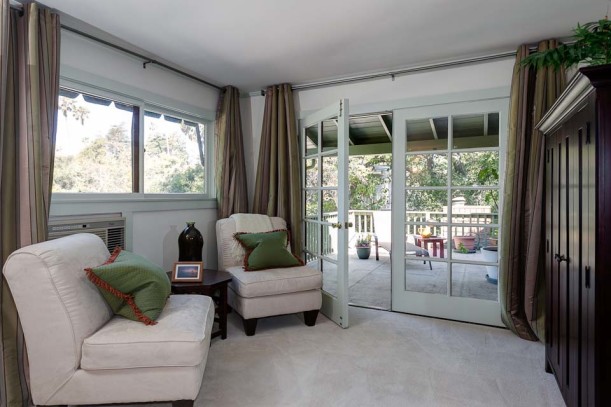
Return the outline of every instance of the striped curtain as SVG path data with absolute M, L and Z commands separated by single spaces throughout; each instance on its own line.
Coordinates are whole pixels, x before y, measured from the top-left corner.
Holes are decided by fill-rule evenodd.
M 0 0 L 0 66 L 1 70 L 0 97 L 0 267 L 14 250 L 46 239 L 54 156 L 59 87 L 59 66 L 60 24 L 58 15 L 31 3 L 23 6 L 23 11 L 11 9 L 8 0 Z M 2 406 L 25 406 L 31 403 L 28 388 L 27 358 L 23 335 L 10 290 L 2 276 L 0 291 L 0 345 L 2 357 L 0 363 L 0 401 Z
M 545 300 L 545 276 L 543 260 L 544 220 L 543 206 L 544 196 L 544 136 L 535 127 L 565 88 L 565 70 L 554 71 L 550 67 L 536 70 L 522 66 L 521 61 L 529 55 L 529 47 L 524 45 L 518 48 L 511 88 L 504 199 L 502 232 L 504 237 L 501 242 L 501 272 L 499 276 L 499 291 L 503 322 L 517 335 L 528 340 L 544 340 Z M 557 47 L 555 39 L 539 43 L 538 52 Z
M 221 90 L 217 107 L 216 122 L 216 176 L 217 198 L 217 210 L 219 219 L 227 218 L 234 213 L 248 213 L 248 201 L 245 164 L 238 89 L 229 85 Z
M 301 255 L 302 246 L 301 221 L 301 199 L 299 147 L 292 89 L 288 83 L 267 88 L 266 95 L 263 126 L 262 130 L 255 188 L 253 212 L 273 216 L 277 216 L 285 219 L 291 232 L 291 247 L 295 254 Z

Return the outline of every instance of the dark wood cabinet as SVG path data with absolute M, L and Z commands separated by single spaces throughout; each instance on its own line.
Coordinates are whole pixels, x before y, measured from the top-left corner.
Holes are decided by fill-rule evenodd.
M 546 191 L 545 248 L 547 311 L 546 316 L 546 369 L 554 374 L 568 406 L 611 406 L 611 311 L 611 160 L 611 65 L 582 68 L 537 127 L 545 133 Z

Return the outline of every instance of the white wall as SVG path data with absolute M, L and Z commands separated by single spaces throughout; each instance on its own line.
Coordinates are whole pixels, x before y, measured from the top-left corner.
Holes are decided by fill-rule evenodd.
M 61 58 L 60 74 L 61 78 L 128 95 L 152 103 L 213 120 L 218 97 L 218 90 L 150 64 L 143 70 L 142 61 L 126 54 L 69 32 L 62 30 Z M 123 213 L 127 220 L 126 236 L 128 249 L 144 256 L 168 270 L 178 258 L 177 236 L 185 226 L 185 221 L 194 221 L 204 237 L 204 266 L 210 268 L 217 267 L 216 241 L 214 227 L 217 218 L 215 202 L 210 200 L 152 201 L 140 198 L 130 199 L 68 200 L 52 197 L 51 206 L 51 215 L 77 215 L 95 213 Z
M 368 81 L 349 83 L 341 85 L 294 91 L 297 117 L 327 106 L 342 98 L 349 98 L 350 113 L 363 113 L 445 103 L 452 101 L 470 100 L 487 95 L 508 95 L 514 63 L 513 57 L 505 59 L 444 69 L 431 70 L 407 75 L 396 76 L 394 82 L 390 77 Z M 264 96 L 252 95 L 241 99 L 246 156 L 252 158 L 246 162 L 249 187 L 249 197 L 252 201 L 265 100 Z

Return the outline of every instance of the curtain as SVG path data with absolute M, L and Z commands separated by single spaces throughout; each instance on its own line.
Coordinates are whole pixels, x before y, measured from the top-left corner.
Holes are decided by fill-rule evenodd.
M 9 8 L 9 0 L 0 0 L 0 64 L 1 68 L 0 101 L 0 269 L 11 252 L 21 247 L 46 240 L 52 180 L 59 88 L 59 63 L 60 25 L 58 15 L 31 3 L 23 6 L 23 12 Z M 23 406 L 31 404 L 27 383 L 27 357 L 23 335 L 13 300 L 7 284 L 2 276 L 0 291 L 1 322 L 0 401 L 4 406 Z
M 502 229 L 504 238 L 501 243 L 501 268 L 502 272 L 499 276 L 501 310 L 504 323 L 517 335 L 528 340 L 544 340 L 545 283 L 543 243 L 544 237 L 544 161 L 545 143 L 543 134 L 534 128 L 561 93 L 565 85 L 565 70 L 555 71 L 551 68 L 543 68 L 536 71 L 532 68 L 522 67 L 521 62 L 529 53 L 529 47 L 524 45 L 518 48 L 511 88 L 504 200 Z M 538 52 L 557 47 L 555 39 L 539 43 Z
M 297 130 L 292 90 L 289 84 L 267 87 L 266 94 L 264 116 L 260 146 L 255 188 L 253 212 L 281 217 L 287 221 L 287 225 L 291 233 L 291 248 L 297 255 L 301 254 L 302 247 L 301 240 L 301 196 L 299 154 Z
M 229 217 L 232 213 L 248 213 L 248 201 L 245 164 L 239 100 L 239 90 L 231 85 L 221 89 L 217 108 L 216 121 L 216 175 L 218 219 Z

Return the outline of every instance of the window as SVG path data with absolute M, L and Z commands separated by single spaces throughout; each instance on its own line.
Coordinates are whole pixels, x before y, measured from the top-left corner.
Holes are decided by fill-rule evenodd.
M 145 111 L 144 116 L 144 193 L 205 193 L 205 125 L 168 115 Z
M 105 97 L 68 89 L 62 88 L 59 97 L 58 120 L 53 186 L 53 193 L 138 194 L 207 194 L 207 133 L 210 123 L 200 117 L 177 113 L 167 109 L 155 108 L 140 101 L 110 96 L 104 91 Z
M 132 192 L 134 175 L 130 170 L 134 163 L 133 141 L 135 137 L 134 132 L 139 116 L 137 107 L 103 98 L 62 89 L 60 93 L 53 184 L 53 192 L 118 193 Z

